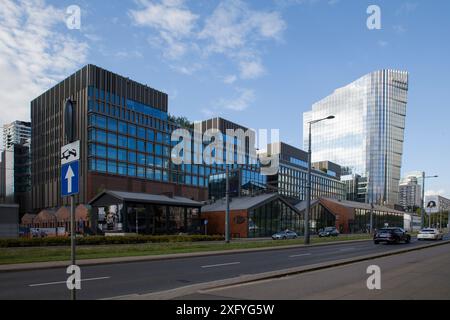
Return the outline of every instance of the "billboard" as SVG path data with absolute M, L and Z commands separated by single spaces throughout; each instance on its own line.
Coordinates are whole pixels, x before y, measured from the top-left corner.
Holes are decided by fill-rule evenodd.
M 435 195 L 437 196 L 427 196 L 425 199 L 425 209 L 428 214 L 434 214 L 440 212 L 440 207 L 439 196 Z

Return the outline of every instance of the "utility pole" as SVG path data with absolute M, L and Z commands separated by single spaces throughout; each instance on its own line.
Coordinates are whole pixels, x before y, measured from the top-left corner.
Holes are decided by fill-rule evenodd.
M 325 120 L 331 120 L 335 118 L 335 116 L 330 116 L 325 118 L 309 122 L 309 135 L 308 158 L 308 172 L 307 176 L 306 197 L 306 204 L 304 224 L 304 230 L 305 228 L 304 235 L 305 239 L 304 240 L 305 245 L 310 245 L 310 222 L 311 200 L 311 191 L 312 185 L 311 181 L 312 163 L 312 125 Z
M 424 202 L 425 192 L 425 173 L 423 170 L 422 175 L 422 200 L 421 213 L 422 211 L 421 218 L 421 226 L 422 230 L 424 228 L 425 220 L 425 206 Z
M 136 235 L 139 235 L 138 226 L 139 228 L 138 223 L 138 212 L 139 211 L 135 210 L 136 215 L 135 219 L 136 229 Z
M 305 226 L 304 225 L 305 233 L 304 231 L 305 236 L 305 240 L 304 241 L 305 245 L 309 245 L 310 243 L 309 224 L 310 224 L 309 220 L 311 203 L 311 185 L 312 153 L 312 142 L 311 144 L 312 136 L 312 123 L 309 123 L 309 135 L 308 158 L 308 170 L 307 175 L 306 198 L 306 203 L 305 218 L 304 222 Z
M 230 194 L 229 185 L 229 171 L 228 164 L 226 164 L 226 205 L 225 224 L 225 241 L 226 243 L 230 243 L 230 224 L 229 226 L 230 220 L 230 203 L 229 192 Z

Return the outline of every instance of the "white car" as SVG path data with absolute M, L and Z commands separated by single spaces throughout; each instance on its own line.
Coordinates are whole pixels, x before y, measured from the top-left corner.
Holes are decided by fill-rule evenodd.
M 430 228 L 426 228 L 428 229 L 423 229 L 419 232 L 418 236 L 418 240 L 443 240 L 443 233 L 441 233 L 438 229 Z

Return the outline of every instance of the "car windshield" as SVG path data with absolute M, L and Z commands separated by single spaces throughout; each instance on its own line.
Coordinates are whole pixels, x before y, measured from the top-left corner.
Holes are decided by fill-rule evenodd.
M 394 231 L 394 229 L 381 229 L 380 228 L 379 233 L 390 233 Z
M 422 233 L 433 233 L 436 231 L 433 229 L 425 229 L 420 232 Z
M 332 231 L 335 229 L 332 227 L 329 227 L 325 228 L 325 231 Z

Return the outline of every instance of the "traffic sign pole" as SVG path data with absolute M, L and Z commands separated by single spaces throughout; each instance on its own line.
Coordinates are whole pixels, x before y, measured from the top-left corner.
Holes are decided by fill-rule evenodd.
M 70 195 L 71 202 L 71 252 L 71 261 L 73 266 L 77 265 L 76 264 L 76 253 L 75 249 L 76 247 L 75 226 L 75 212 L 74 195 Z M 76 290 L 75 285 L 71 291 L 71 300 L 76 300 Z
M 80 141 L 73 142 L 71 138 L 67 137 L 71 143 L 61 148 L 61 193 L 62 197 L 70 197 L 71 214 L 70 218 L 71 250 L 71 265 L 76 267 L 76 236 L 75 201 L 75 195 L 79 193 L 79 181 Z M 73 288 L 71 291 L 71 300 L 76 300 L 76 291 L 77 283 L 74 283 Z M 75 279 L 75 281 L 80 281 L 79 279 Z

